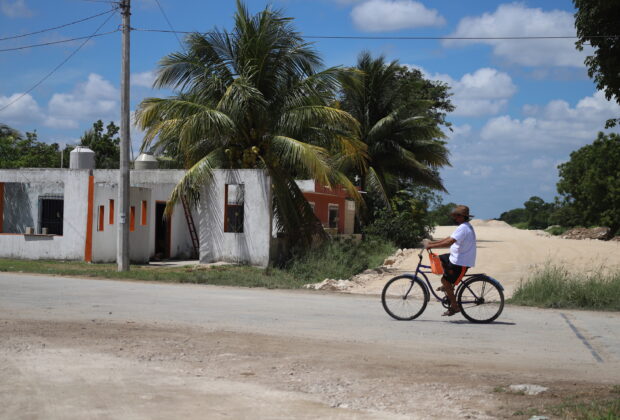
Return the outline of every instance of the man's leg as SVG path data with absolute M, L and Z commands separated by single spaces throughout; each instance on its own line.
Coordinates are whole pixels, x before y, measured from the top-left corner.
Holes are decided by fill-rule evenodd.
M 459 309 L 454 292 L 454 288 L 453 284 L 448 281 L 445 277 L 446 276 L 442 276 L 441 281 L 444 288 L 444 290 L 450 302 L 450 308 L 453 312 L 457 312 L 460 310 Z

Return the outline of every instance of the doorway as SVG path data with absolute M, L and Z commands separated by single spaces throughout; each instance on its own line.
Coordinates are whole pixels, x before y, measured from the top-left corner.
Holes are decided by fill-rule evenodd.
M 157 201 L 155 211 L 156 212 L 155 219 L 155 257 L 159 259 L 166 258 L 166 259 L 170 258 L 171 243 L 171 227 L 170 220 L 164 218 L 164 213 L 166 206 L 166 202 Z

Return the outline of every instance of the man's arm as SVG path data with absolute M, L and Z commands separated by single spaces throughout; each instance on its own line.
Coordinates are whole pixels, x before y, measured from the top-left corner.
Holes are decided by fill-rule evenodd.
M 423 242 L 424 246 L 425 249 L 438 248 L 448 248 L 457 241 L 452 237 L 448 237 L 441 240 L 435 241 L 430 241 L 424 240 L 427 242 Z

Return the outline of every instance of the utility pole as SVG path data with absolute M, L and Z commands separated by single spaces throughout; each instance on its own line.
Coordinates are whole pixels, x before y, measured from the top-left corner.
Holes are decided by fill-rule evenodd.
M 122 17 L 122 57 L 121 80 L 121 128 L 119 183 L 119 194 L 118 198 L 119 204 L 119 223 L 117 231 L 117 261 L 118 271 L 129 271 L 129 224 L 127 218 L 129 213 L 130 187 L 129 153 L 130 143 L 130 131 L 129 127 L 130 121 L 130 46 L 130 0 L 121 0 L 120 5 Z

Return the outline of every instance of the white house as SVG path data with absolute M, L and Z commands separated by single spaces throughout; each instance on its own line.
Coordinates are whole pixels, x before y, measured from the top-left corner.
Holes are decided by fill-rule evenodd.
M 130 210 L 126 220 L 130 227 L 130 259 L 135 263 L 146 263 L 153 258 L 190 258 L 197 255 L 201 262 L 225 261 L 263 266 L 268 265 L 271 245 L 272 208 L 271 181 L 263 170 L 215 170 L 213 180 L 204 188 L 198 208 L 191 209 L 177 203 L 169 220 L 163 217 L 163 212 L 172 190 L 185 173 L 181 170 L 131 170 Z M 112 262 L 116 260 L 117 229 L 119 222 L 118 195 L 118 171 L 90 169 L 19 169 L 15 170 L 0 170 L 0 257 L 32 259 L 54 259 L 83 260 L 93 262 Z

